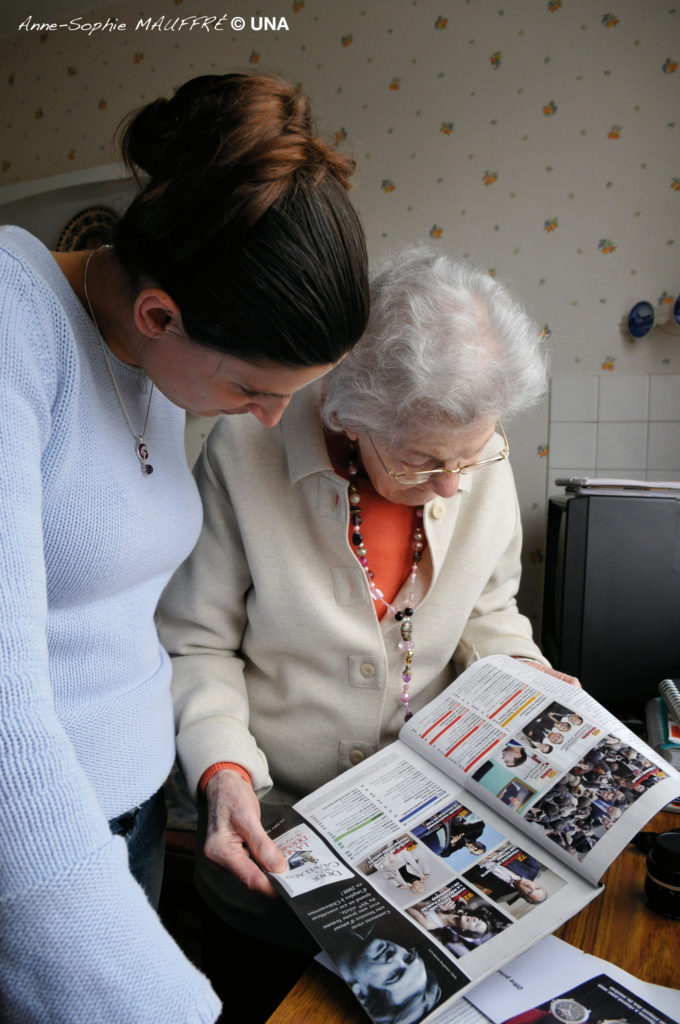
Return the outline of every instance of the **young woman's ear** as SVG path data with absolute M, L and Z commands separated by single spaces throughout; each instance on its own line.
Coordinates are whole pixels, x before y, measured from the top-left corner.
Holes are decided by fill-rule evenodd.
M 167 332 L 178 335 L 183 333 L 183 325 L 179 308 L 172 298 L 160 288 L 146 288 L 141 291 L 134 302 L 134 315 L 135 325 L 140 332 L 150 338 L 158 338 Z

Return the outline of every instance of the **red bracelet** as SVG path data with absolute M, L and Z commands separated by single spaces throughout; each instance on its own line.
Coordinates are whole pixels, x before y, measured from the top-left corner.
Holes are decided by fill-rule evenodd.
M 200 778 L 199 783 L 199 790 L 204 793 L 209 780 L 220 771 L 226 769 L 234 771 L 240 775 L 248 784 L 252 786 L 252 780 L 250 775 L 246 769 L 239 765 L 231 762 L 218 762 L 206 769 Z

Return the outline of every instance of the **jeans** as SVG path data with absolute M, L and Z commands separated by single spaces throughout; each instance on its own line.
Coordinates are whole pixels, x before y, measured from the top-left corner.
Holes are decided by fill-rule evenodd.
M 131 873 L 144 890 L 151 905 L 156 909 L 158 905 L 163 875 L 166 810 L 163 791 L 159 790 L 139 807 L 123 814 L 109 822 L 111 833 L 123 837 L 127 843 L 129 865 Z

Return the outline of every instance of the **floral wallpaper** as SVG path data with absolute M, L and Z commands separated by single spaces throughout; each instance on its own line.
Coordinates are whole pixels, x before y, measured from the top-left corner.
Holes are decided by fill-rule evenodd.
M 372 258 L 402 240 L 422 239 L 487 268 L 519 293 L 552 347 L 554 371 L 564 377 L 680 373 L 680 337 L 657 327 L 645 339 L 632 343 L 622 329 L 628 309 L 643 298 L 661 310 L 680 294 L 680 149 L 677 123 L 680 79 L 680 12 L 672 0 L 617 0 L 611 9 L 588 0 L 351 0 L 271 0 L 263 6 L 241 0 L 226 13 L 210 0 L 128 0 L 79 9 L 50 27 L 45 1 L 37 14 L 27 11 L 0 42 L 0 204 L 16 183 L 111 163 L 116 157 L 111 141 L 118 120 L 130 109 L 171 90 L 193 74 L 260 68 L 280 72 L 311 96 L 321 127 L 357 158 L 358 172 L 353 196 L 365 226 Z M 550 437 L 548 404 L 509 425 L 525 529 L 526 552 L 522 607 L 535 619 L 539 616 Z

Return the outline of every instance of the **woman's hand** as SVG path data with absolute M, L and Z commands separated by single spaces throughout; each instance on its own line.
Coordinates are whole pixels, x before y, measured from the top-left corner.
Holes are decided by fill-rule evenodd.
M 532 667 L 547 674 L 551 675 L 571 685 L 581 688 L 581 684 L 578 678 L 561 672 L 540 662 L 527 658 L 520 659 Z
M 229 871 L 249 888 L 271 896 L 276 896 L 275 888 L 257 864 L 270 871 L 283 872 L 287 866 L 284 856 L 265 832 L 261 825 L 259 803 L 253 789 L 238 773 L 225 768 L 209 779 L 206 789 L 206 796 L 208 804 L 208 823 L 204 852 L 207 859 Z

